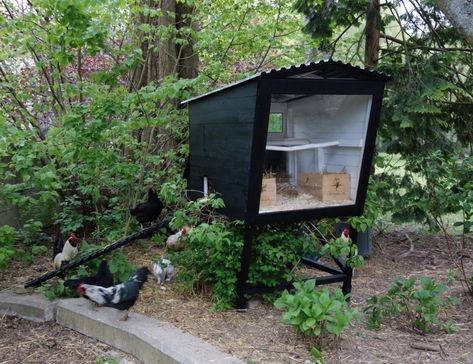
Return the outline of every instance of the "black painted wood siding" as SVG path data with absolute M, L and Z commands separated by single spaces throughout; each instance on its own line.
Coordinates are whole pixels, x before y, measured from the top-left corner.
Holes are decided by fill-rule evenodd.
M 188 188 L 203 191 L 203 177 L 207 176 L 209 180 L 210 192 L 215 191 L 220 193 L 225 202 L 226 206 L 223 212 L 231 218 L 241 219 L 245 217 L 247 205 L 251 150 L 253 137 L 257 90 L 257 80 L 255 80 L 206 97 L 200 100 L 189 103 L 190 134 L 190 159 Z

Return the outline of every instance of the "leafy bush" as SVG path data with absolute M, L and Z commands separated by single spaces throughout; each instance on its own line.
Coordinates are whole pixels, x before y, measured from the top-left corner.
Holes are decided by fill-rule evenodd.
M 294 267 L 302 256 L 313 247 L 313 242 L 310 237 L 300 233 L 297 225 L 277 226 L 264 226 L 257 229 L 252 246 L 250 261 L 249 277 L 248 281 L 250 285 L 259 285 L 274 286 L 283 281 L 291 281 L 295 278 L 291 274 Z
M 170 252 L 172 263 L 179 267 L 179 274 L 176 279 L 180 283 L 183 290 L 190 291 L 201 289 L 210 289 L 215 300 L 215 308 L 224 309 L 232 307 L 236 298 L 236 289 L 237 275 L 240 269 L 243 244 L 243 224 L 239 221 L 231 223 L 224 220 L 213 212 L 214 208 L 223 206 L 223 201 L 211 195 L 209 199 L 189 202 L 186 208 L 176 212 L 172 224 L 173 228 L 179 228 L 187 224 L 192 226 L 188 239 L 185 250 L 177 252 Z M 274 286 L 282 281 L 292 280 L 291 270 L 307 250 L 311 243 L 309 237 L 299 234 L 294 226 L 278 227 L 267 226 L 257 230 L 254 237 L 250 260 L 250 266 L 248 284 L 253 285 L 260 285 Z
M 372 296 L 368 301 L 368 305 L 364 311 L 369 314 L 368 325 L 372 328 L 377 329 L 381 327 L 381 320 L 385 318 L 394 318 L 398 320 L 405 317 L 412 326 L 424 332 L 428 332 L 434 325 L 440 325 L 446 332 L 450 332 L 455 329 L 451 324 L 441 317 L 441 312 L 457 301 L 452 298 L 444 299 L 441 295 L 446 289 L 445 285 L 436 283 L 431 279 L 425 276 L 420 278 L 420 287 L 416 289 L 416 283 L 417 279 L 413 277 L 406 279 L 400 277 L 396 277 L 393 283 L 388 289 L 385 295 L 378 296 Z
M 221 309 L 230 308 L 235 299 L 235 289 L 237 278 L 237 273 L 240 267 L 240 257 L 243 244 L 235 232 L 227 228 L 226 224 L 216 221 L 209 224 L 203 223 L 197 226 L 193 227 L 189 235 L 187 246 L 185 250 L 179 252 L 171 253 L 171 259 L 174 265 L 179 266 L 179 274 L 176 281 L 181 282 L 183 290 L 192 290 L 212 287 L 212 293 L 216 302 L 215 307 Z
M 350 308 L 347 302 L 347 297 L 342 292 L 340 288 L 336 288 L 332 295 L 326 287 L 318 290 L 314 290 L 316 281 L 312 279 L 303 283 L 299 282 L 294 283 L 296 293 L 290 294 L 286 289 L 280 298 L 275 301 L 274 305 L 279 309 L 285 309 L 286 311 L 283 317 L 283 322 L 293 325 L 298 332 L 310 335 L 323 335 L 331 333 L 337 336 L 340 335 L 344 328 L 349 325 L 351 320 L 357 317 L 358 314 L 356 310 Z
M 7 268 L 10 261 L 15 254 L 15 250 L 13 244 L 16 234 L 16 230 L 12 227 L 8 225 L 3 225 L 5 226 L 0 227 L 0 270 L 3 270 Z
M 335 257 L 340 257 L 338 256 L 346 257 L 346 262 L 347 266 L 354 268 L 361 268 L 364 264 L 364 257 L 357 255 L 357 246 L 352 243 L 351 239 L 345 240 L 341 238 L 337 238 L 329 240 L 330 241 L 322 247 L 321 252 L 324 256 L 325 255 L 329 254 Z

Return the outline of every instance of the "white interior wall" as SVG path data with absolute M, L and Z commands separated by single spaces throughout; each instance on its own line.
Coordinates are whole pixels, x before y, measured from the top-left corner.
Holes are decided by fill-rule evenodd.
M 340 146 L 324 148 L 325 166 L 318 166 L 317 153 L 323 152 L 319 149 L 299 151 L 297 155 L 298 172 L 304 171 L 309 172 L 325 170 L 329 172 L 339 172 L 344 170 L 351 175 L 351 198 L 355 197 L 358 184 L 363 149 L 372 97 L 368 95 L 315 95 L 287 103 L 287 124 L 289 128 L 288 133 L 291 137 L 308 139 L 314 143 L 340 141 Z M 289 156 L 289 174 L 294 171 L 293 164 Z

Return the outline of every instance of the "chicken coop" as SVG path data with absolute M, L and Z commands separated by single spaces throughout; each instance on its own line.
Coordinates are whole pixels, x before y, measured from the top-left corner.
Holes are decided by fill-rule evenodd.
M 225 201 L 225 208 L 222 212 L 230 218 L 243 220 L 249 229 L 245 239 L 251 240 L 251 226 L 270 223 L 298 221 L 328 217 L 360 215 L 363 210 L 371 167 L 385 83 L 391 78 L 386 74 L 331 60 L 327 60 L 260 73 L 229 85 L 185 101 L 188 106 L 190 130 L 190 151 L 187 176 L 189 190 L 218 192 Z

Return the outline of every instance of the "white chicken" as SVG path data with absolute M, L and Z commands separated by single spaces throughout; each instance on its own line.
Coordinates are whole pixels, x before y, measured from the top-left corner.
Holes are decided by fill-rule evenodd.
M 169 250 L 175 251 L 183 249 L 185 240 L 186 240 L 186 236 L 189 232 L 191 227 L 187 226 L 183 226 L 178 232 L 174 234 L 169 236 L 166 241 L 166 245 Z
M 345 228 L 342 233 L 340 237 L 340 238 L 344 240 L 345 242 L 350 243 L 352 242 L 350 236 L 350 230 L 347 228 Z M 354 251 L 353 256 L 357 256 L 358 254 L 358 250 L 356 246 Z
M 345 228 L 342 233 L 340 237 L 342 239 L 347 242 L 350 240 L 350 232 L 348 228 Z
M 78 254 L 78 238 L 73 233 L 65 243 L 63 248 L 61 252 L 59 253 L 54 257 L 53 266 L 55 269 L 59 269 L 62 265 L 64 263 L 71 260 L 72 259 Z
M 155 260 L 153 264 L 153 273 L 156 279 L 158 284 L 162 285 L 165 283 L 163 282 L 168 282 L 173 278 L 174 274 L 174 268 L 172 265 L 170 260 L 163 258 L 160 259 L 162 260 Z

